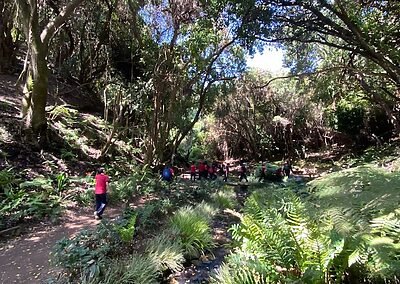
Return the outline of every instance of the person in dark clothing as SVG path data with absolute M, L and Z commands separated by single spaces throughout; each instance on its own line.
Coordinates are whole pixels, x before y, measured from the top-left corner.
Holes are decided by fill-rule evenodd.
M 205 165 L 202 160 L 201 162 L 200 160 L 198 167 L 199 176 L 199 180 L 202 180 L 200 179 L 204 178 Z
M 209 167 L 207 161 L 204 161 L 204 168 L 203 177 L 206 179 L 208 179 L 208 175 Z
M 264 162 L 262 162 L 261 165 L 260 171 L 260 175 L 258 181 L 258 182 L 265 181 L 266 177 L 266 166 Z
M 287 176 L 288 178 L 290 177 L 290 173 L 293 172 L 292 167 L 290 160 L 287 160 L 284 164 L 282 168 L 283 170 L 284 176 Z
M 230 168 L 229 170 L 229 165 L 227 162 L 224 166 L 223 171 L 224 179 L 223 179 L 225 183 L 226 181 L 227 183 L 229 174 Z
M 240 183 L 243 179 L 247 182 L 248 182 L 247 175 L 247 171 L 246 167 L 244 163 L 243 162 L 240 166 L 240 172 L 239 181 Z
M 215 168 L 212 166 L 214 165 L 210 165 L 208 169 L 208 177 L 212 180 L 214 180 L 216 178 L 215 171 L 214 172 Z
M 190 180 L 191 180 L 195 181 L 196 179 L 196 167 L 194 162 L 193 161 L 190 167 Z

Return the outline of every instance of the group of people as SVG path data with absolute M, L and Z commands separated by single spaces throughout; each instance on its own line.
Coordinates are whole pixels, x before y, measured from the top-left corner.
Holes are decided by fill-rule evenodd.
M 282 166 L 280 167 L 275 167 L 267 168 L 267 163 L 263 162 L 261 162 L 261 164 L 258 181 L 261 182 L 261 181 L 270 179 L 273 180 L 280 180 L 285 177 L 290 177 L 290 175 L 293 171 L 292 165 L 290 160 L 286 160 Z
M 198 179 L 209 179 L 213 180 L 217 178 L 217 174 L 222 175 L 225 182 L 227 182 L 229 177 L 230 169 L 229 163 L 219 164 L 214 162 L 210 165 L 205 161 L 200 161 L 197 168 L 194 162 L 191 163 L 190 170 L 190 180 L 195 181 L 198 173 Z M 102 219 L 102 215 L 107 204 L 107 191 L 110 180 L 109 176 L 105 172 L 104 168 L 99 168 L 95 176 L 95 206 L 94 217 L 97 219 Z M 282 178 L 285 176 L 290 177 L 290 175 L 293 171 L 290 160 L 288 160 L 280 167 L 279 167 L 271 173 L 278 178 Z M 162 179 L 171 182 L 175 176 L 173 167 L 166 165 L 162 171 Z M 245 180 L 248 183 L 246 163 L 241 162 L 239 169 L 239 181 Z M 261 165 L 259 178 L 259 182 L 267 179 L 268 173 L 267 164 L 262 161 Z
M 204 179 L 209 179 L 214 180 L 216 179 L 218 174 L 223 175 L 224 177 L 224 181 L 227 181 L 229 173 L 229 164 L 227 163 L 221 165 L 215 162 L 214 162 L 210 165 L 205 161 L 200 161 L 197 167 L 196 166 L 194 162 L 191 163 L 190 170 L 190 180 L 195 182 L 196 178 L 197 174 L 198 174 L 198 178 L 199 180 Z

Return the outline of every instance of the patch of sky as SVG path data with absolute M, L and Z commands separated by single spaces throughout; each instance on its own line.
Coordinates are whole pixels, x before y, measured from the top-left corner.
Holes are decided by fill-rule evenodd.
M 247 67 L 252 68 L 264 70 L 273 73 L 280 73 L 288 70 L 283 66 L 284 56 L 284 51 L 281 49 L 271 48 L 267 48 L 262 51 L 258 51 L 253 55 L 247 55 L 246 59 L 247 63 Z

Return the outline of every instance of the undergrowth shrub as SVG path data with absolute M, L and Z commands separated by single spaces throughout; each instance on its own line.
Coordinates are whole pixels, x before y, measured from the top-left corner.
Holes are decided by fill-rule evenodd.
M 313 211 L 313 218 L 319 218 L 331 220 L 336 230 L 345 241 L 346 250 L 351 252 L 349 256 L 345 255 L 348 260 L 350 274 L 361 279 L 367 279 L 372 282 L 399 280 L 400 270 L 400 248 L 398 244 L 400 239 L 400 222 L 399 207 L 400 193 L 398 189 L 400 185 L 400 172 L 390 172 L 374 165 L 368 164 L 328 175 L 323 178 L 311 181 L 309 189 L 312 194 L 308 200 L 312 204 L 318 204 Z
M 253 193 L 245 203 L 244 213 L 240 225 L 234 225 L 231 230 L 233 239 L 237 242 L 238 248 L 243 253 L 235 254 L 228 259 L 242 260 L 241 254 L 250 255 L 257 261 L 253 264 L 264 268 L 259 271 L 261 279 L 259 283 L 267 283 L 274 274 L 279 281 L 297 279 L 299 274 L 312 279 L 306 279 L 312 283 L 318 283 L 324 280 L 325 273 L 331 264 L 331 260 L 335 255 L 338 248 L 336 242 L 331 242 L 322 236 L 317 225 L 309 220 L 302 203 L 293 193 L 280 190 L 273 192 L 262 190 Z M 245 274 L 251 267 L 244 265 L 237 271 L 237 275 Z M 265 276 L 261 271 L 269 271 L 269 276 Z M 287 274 L 279 274 L 278 271 L 285 271 Z
M 61 212 L 61 199 L 58 195 L 54 195 L 44 192 L 29 191 L 18 189 L 12 189 L 4 193 L 4 199 L 1 200 L 0 205 L 0 227 L 1 229 L 13 226 L 21 222 L 28 220 L 40 220 L 45 217 L 57 218 Z
M 88 206 L 93 205 L 95 198 L 94 190 L 85 190 L 79 192 L 75 195 L 73 196 L 73 200 L 74 200 L 79 204 L 84 206 Z
M 277 272 L 272 267 L 272 265 L 265 265 L 263 260 L 258 259 L 247 253 L 238 249 L 235 253 L 227 256 L 224 263 L 211 278 L 210 283 L 221 284 L 257 284 L 278 283 Z
M 136 227 L 137 213 L 133 213 L 125 222 L 116 225 L 116 229 L 121 240 L 127 243 L 132 242 Z
M 222 189 L 212 194 L 211 198 L 213 202 L 218 208 L 222 209 L 229 208 L 227 209 L 232 209 L 237 205 L 235 192 L 233 190 L 226 186 L 225 185 Z
M 114 225 L 102 222 L 93 230 L 84 230 L 74 237 L 70 239 L 65 238 L 57 242 L 53 251 L 52 263 L 66 270 L 72 278 L 82 274 L 90 279 L 100 274 L 108 264 L 106 258 L 118 255 L 122 247 L 122 242 Z
M 133 254 L 126 259 L 121 259 L 107 260 L 109 261 L 108 265 L 104 269 L 103 273 L 92 277 L 85 275 L 82 276 L 79 283 L 84 284 L 114 284 L 118 283 L 125 284 L 136 284 L 143 283 L 154 284 L 159 283 L 157 280 L 159 273 L 152 259 L 146 256 L 141 255 L 137 254 Z
M 211 217 L 215 213 L 215 209 L 204 203 L 194 208 L 187 206 L 180 209 L 171 217 L 170 226 L 173 232 L 175 232 L 180 241 L 185 254 L 189 258 L 198 256 L 206 250 L 213 247 L 213 242 L 210 225 Z
M 151 259 L 156 266 L 159 271 L 164 271 L 168 269 L 174 272 L 179 271 L 183 269 L 183 263 L 185 260 L 183 254 L 184 252 L 180 243 L 180 242 L 175 240 L 171 238 L 171 234 L 165 233 L 157 236 L 150 240 L 147 244 L 145 251 L 146 255 Z
M 132 177 L 122 178 L 117 181 L 111 182 L 109 186 L 110 188 L 108 195 L 109 193 L 109 199 L 110 203 L 117 203 L 121 201 L 126 203 L 127 202 L 132 198 L 133 198 L 135 194 L 139 193 L 139 189 L 137 180 L 135 176 L 130 176 Z
M 134 254 L 130 258 L 126 263 L 126 269 L 124 274 L 123 272 L 123 277 L 113 283 L 127 283 L 125 284 L 134 283 L 149 283 L 147 284 L 159 283 L 157 280 L 160 274 L 155 263 L 153 259 L 143 255 Z
M 109 199 L 111 203 L 115 203 L 122 202 L 126 203 L 136 197 L 143 195 L 147 195 L 153 192 L 155 188 L 155 181 L 151 174 L 148 170 L 143 169 L 139 169 L 133 172 L 130 176 L 119 179 L 110 183 Z
M 18 183 L 18 180 L 12 168 L 8 168 L 0 171 L 0 193 L 5 193 L 12 189 L 16 187 Z
M 226 263 L 214 276 L 215 283 L 261 283 L 301 281 L 303 283 L 340 283 L 344 282 L 359 283 L 397 283 L 400 270 L 400 210 L 398 206 L 399 194 L 396 186 L 398 178 L 397 173 L 388 173 L 371 167 L 361 167 L 336 173 L 314 181 L 310 184 L 308 194 L 304 195 L 305 189 L 293 188 L 295 184 L 290 184 L 288 188 L 281 189 L 274 187 L 255 191 L 246 201 L 240 224 L 235 225 L 230 229 L 237 249 L 226 259 Z

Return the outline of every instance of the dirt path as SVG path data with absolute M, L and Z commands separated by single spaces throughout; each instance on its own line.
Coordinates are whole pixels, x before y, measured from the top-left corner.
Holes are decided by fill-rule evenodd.
M 44 224 L 31 228 L 27 233 L 15 239 L 0 244 L 0 283 L 8 284 L 9 283 L 44 283 L 56 269 L 49 264 L 50 253 L 57 241 L 65 237 L 71 237 L 83 229 L 87 229 L 94 228 L 100 221 L 93 219 L 93 212 L 89 209 L 79 210 L 67 210 L 61 220 L 60 225 L 52 226 Z M 121 208 L 114 208 L 108 207 L 104 214 L 104 219 L 113 219 L 118 216 L 121 211 Z

